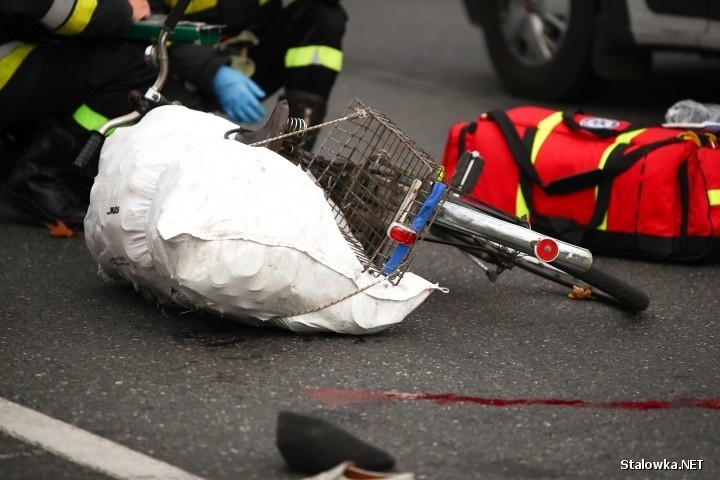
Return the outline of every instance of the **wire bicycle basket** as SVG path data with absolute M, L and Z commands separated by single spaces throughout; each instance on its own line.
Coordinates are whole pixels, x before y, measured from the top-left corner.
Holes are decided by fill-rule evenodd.
M 347 108 L 343 117 L 325 124 L 333 124 L 330 132 L 321 142 L 316 154 L 300 150 L 294 159 L 312 176 L 316 184 L 322 188 L 333 210 L 338 227 L 366 271 L 387 277 L 396 284 L 407 270 L 414 256 L 413 249 L 422 239 L 448 192 L 442 180 L 442 169 L 386 116 L 354 99 Z

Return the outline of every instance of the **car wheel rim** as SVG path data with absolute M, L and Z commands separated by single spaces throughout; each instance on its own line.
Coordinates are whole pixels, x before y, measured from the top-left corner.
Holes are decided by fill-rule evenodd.
M 531 67 L 541 67 L 556 58 L 565 40 L 568 26 L 570 22 L 570 0 L 505 0 L 500 6 L 500 24 L 503 35 L 510 52 L 521 64 Z

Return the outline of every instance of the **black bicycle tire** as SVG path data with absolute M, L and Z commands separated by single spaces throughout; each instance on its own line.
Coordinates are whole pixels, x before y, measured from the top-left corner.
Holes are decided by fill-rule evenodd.
M 553 277 L 549 273 L 545 274 L 541 269 L 545 268 L 550 272 L 552 267 L 586 284 L 591 287 L 591 294 L 597 298 L 611 301 L 615 304 L 627 310 L 635 312 L 646 310 L 649 306 L 650 298 L 645 292 L 614 276 L 602 270 L 593 264 L 588 270 L 583 271 L 569 267 L 560 268 L 547 266 L 543 263 L 530 267 L 518 261 L 513 262 L 517 267 L 563 286 L 572 286 Z M 435 231 L 442 231 L 460 242 L 460 238 L 467 238 L 467 233 L 461 228 L 455 230 L 445 224 L 435 223 L 431 228 Z M 477 252 L 477 246 L 468 240 L 458 247 L 467 253 Z
M 638 312 L 646 310 L 649 306 L 650 300 L 649 296 L 643 291 L 616 277 L 600 269 L 593 264 L 588 271 L 580 272 L 575 272 L 568 268 L 564 270 L 571 275 L 606 294 L 611 297 L 618 303 L 629 310 Z
M 648 308 L 650 300 L 649 296 L 643 291 L 612 275 L 600 269 L 594 263 L 589 270 L 583 272 L 579 271 L 574 271 L 570 268 L 558 269 L 572 277 L 585 283 L 593 289 L 596 289 L 593 295 L 597 296 L 598 289 L 603 299 L 608 299 L 631 311 L 642 311 Z M 529 265 L 515 262 L 515 265 L 528 272 L 537 275 L 561 285 L 571 287 L 575 286 L 565 282 L 541 271 L 545 264 L 533 265 Z

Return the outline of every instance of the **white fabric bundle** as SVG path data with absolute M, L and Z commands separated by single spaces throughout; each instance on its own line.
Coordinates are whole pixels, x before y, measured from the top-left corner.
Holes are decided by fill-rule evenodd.
M 223 118 L 177 106 L 166 106 L 151 111 L 135 126 L 120 129 L 105 141 L 85 223 L 86 242 L 104 275 L 128 280 L 147 296 L 254 324 L 270 324 L 298 331 L 325 330 L 353 334 L 374 333 L 402 320 L 438 286 L 408 272 L 397 286 L 365 272 L 339 231 L 334 215 L 322 192 L 302 170 L 270 150 L 224 139 L 223 133 L 237 126 Z

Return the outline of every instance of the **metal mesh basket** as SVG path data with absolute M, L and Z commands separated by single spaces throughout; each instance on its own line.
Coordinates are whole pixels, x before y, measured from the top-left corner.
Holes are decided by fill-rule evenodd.
M 413 259 L 413 247 L 419 243 L 431 223 L 437 207 L 445 197 L 444 183 L 437 182 L 441 172 L 435 162 L 382 113 L 366 106 L 355 98 L 348 107 L 343 117 L 331 123 L 332 129 L 322 142 L 316 154 L 307 154 L 301 163 L 325 192 L 334 212 L 339 228 L 365 269 L 374 273 L 387 275 L 397 284 Z M 396 223 L 416 227 L 417 239 L 413 245 L 404 245 L 388 237 L 388 229 Z M 423 222 L 415 221 L 421 208 L 426 213 L 431 195 L 433 197 L 431 218 Z M 437 185 L 444 185 L 438 200 Z

